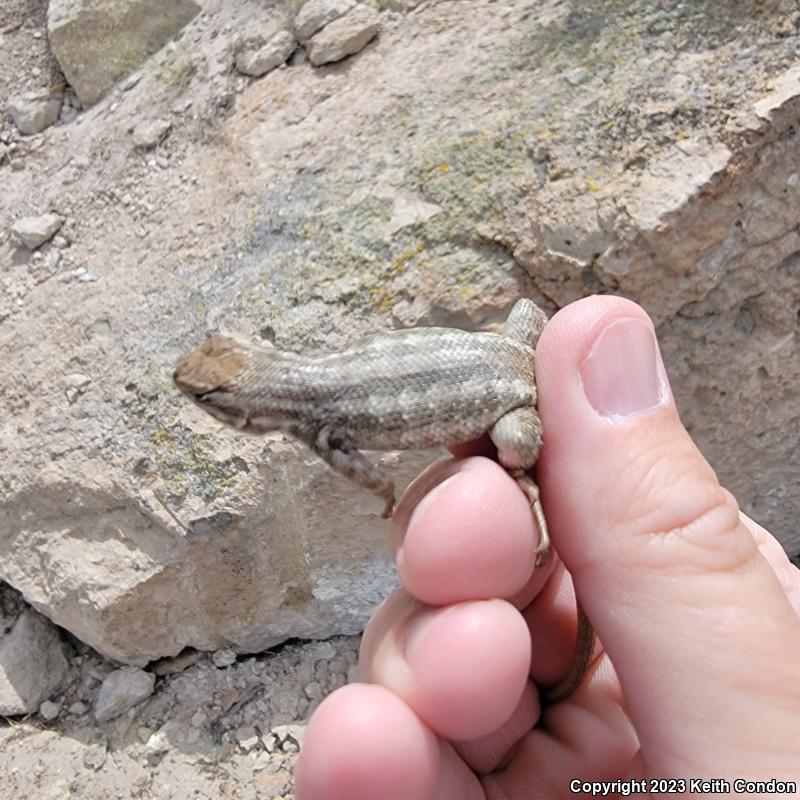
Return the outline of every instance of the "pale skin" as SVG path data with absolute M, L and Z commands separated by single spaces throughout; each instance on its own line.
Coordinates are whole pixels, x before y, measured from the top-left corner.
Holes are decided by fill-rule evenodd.
M 546 435 L 536 471 L 552 539 L 560 558 L 535 568 L 536 531 L 527 502 L 512 478 L 490 459 L 461 452 L 432 466 L 404 493 L 391 526 L 390 543 L 403 587 L 377 610 L 364 635 L 360 666 L 363 683 L 346 686 L 324 701 L 311 720 L 295 774 L 296 800 L 522 800 L 571 796 L 570 779 L 734 777 L 800 779 L 800 574 L 768 532 L 740 512 L 680 423 L 654 342 L 651 323 L 641 308 L 620 298 L 596 297 L 574 303 L 555 316 L 540 339 L 535 359 L 540 411 Z M 576 635 L 573 586 L 562 562 L 571 573 L 581 601 L 602 642 L 585 683 L 569 698 L 542 711 L 536 687 L 555 684 L 568 668 Z

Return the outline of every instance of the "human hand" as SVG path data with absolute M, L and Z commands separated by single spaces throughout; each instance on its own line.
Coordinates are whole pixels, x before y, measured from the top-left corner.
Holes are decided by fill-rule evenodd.
M 552 319 L 538 343 L 536 369 L 545 445 L 536 471 L 553 541 L 602 643 L 585 683 L 566 701 L 542 710 L 536 687 L 554 685 L 568 669 L 576 632 L 573 584 L 558 559 L 534 570 L 535 530 L 526 498 L 500 466 L 483 457 L 457 458 L 435 463 L 405 493 L 392 526 L 391 541 L 403 587 L 378 608 L 363 637 L 360 667 L 365 683 L 345 686 L 324 701 L 311 719 L 296 770 L 296 800 L 508 800 L 569 796 L 571 780 L 685 779 L 698 778 L 799 778 L 800 767 L 800 574 L 768 532 L 742 514 L 679 422 L 649 320 L 641 308 L 619 297 L 591 297 L 568 306 Z

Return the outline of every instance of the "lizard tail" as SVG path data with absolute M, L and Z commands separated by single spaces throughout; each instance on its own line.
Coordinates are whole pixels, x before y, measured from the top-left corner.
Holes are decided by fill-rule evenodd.
M 544 704 L 551 705 L 562 701 L 572 694 L 582 682 L 587 672 L 593 655 L 596 636 L 593 627 L 580 603 L 577 601 L 577 634 L 575 651 L 571 665 L 566 675 L 554 686 L 542 692 L 542 699 Z

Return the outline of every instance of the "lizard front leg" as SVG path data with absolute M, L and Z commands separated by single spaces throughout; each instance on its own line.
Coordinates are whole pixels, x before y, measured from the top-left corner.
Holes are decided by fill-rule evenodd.
M 395 505 L 394 483 L 374 464 L 358 450 L 349 444 L 347 436 L 335 431 L 329 426 L 322 426 L 314 438 L 308 441 L 309 446 L 334 469 L 354 482 L 370 490 L 385 500 L 385 505 L 382 515 L 384 519 L 392 516 Z

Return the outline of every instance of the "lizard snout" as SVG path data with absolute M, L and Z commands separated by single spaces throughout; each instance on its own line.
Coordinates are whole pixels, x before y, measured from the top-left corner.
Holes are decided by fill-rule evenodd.
M 178 361 L 173 374 L 173 381 L 180 390 L 201 402 L 204 396 L 216 391 L 224 390 L 226 386 L 240 371 L 244 365 L 244 356 L 241 348 L 235 340 L 220 336 L 210 336 L 199 346 Z

